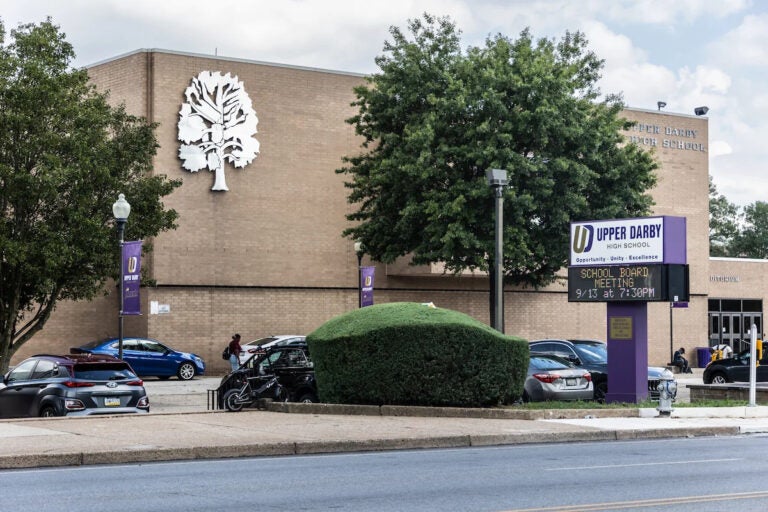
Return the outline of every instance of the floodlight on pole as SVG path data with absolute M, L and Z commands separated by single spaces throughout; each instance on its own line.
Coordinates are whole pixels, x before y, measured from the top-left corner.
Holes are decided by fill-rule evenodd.
M 495 249 L 493 263 L 493 267 L 491 271 L 493 279 L 492 304 L 492 327 L 503 334 L 504 331 L 503 270 L 503 189 L 508 183 L 507 171 L 503 169 L 487 169 L 486 174 L 488 184 L 494 189 L 495 201 Z

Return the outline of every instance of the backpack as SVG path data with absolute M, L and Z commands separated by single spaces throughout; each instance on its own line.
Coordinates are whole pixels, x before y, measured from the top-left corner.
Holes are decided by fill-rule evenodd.
M 229 346 L 227 346 L 222 353 L 222 359 L 225 360 L 229 360 L 230 358 L 230 350 Z

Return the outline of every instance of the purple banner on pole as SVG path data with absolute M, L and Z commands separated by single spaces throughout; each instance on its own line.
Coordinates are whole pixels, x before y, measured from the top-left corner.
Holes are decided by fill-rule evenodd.
M 370 306 L 374 304 L 373 292 L 374 286 L 374 277 L 375 267 L 369 265 L 369 267 L 360 267 L 361 277 L 360 281 L 361 283 L 361 301 L 360 307 Z
M 142 241 L 133 241 L 131 242 L 124 242 L 122 248 L 122 274 L 121 278 L 122 284 L 121 289 L 123 304 L 123 309 L 121 313 L 124 315 L 141 315 L 140 296 L 140 279 L 141 261 Z

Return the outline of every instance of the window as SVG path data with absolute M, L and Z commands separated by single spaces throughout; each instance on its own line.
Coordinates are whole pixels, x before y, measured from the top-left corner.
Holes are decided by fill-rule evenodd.
M 137 340 L 123 340 L 123 350 L 141 350 L 140 345 Z M 117 350 L 120 342 L 116 342 L 111 347 Z
M 155 353 L 164 353 L 166 350 L 164 346 L 157 342 L 149 340 L 143 340 L 143 346 L 145 351 Z
M 39 361 L 37 365 L 31 378 L 33 379 L 46 379 L 50 378 L 54 376 L 54 371 L 57 366 L 53 361 L 43 359 Z
M 8 379 L 8 383 L 29 380 L 32 374 L 34 368 L 38 361 L 39 360 L 33 359 L 32 360 L 28 360 L 22 363 L 10 372 Z

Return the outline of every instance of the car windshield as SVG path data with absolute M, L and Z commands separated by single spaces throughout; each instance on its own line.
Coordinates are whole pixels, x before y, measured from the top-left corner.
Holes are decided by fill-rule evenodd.
M 574 343 L 574 348 L 578 354 L 583 363 L 590 363 L 607 364 L 608 359 L 606 345 L 601 343 L 599 344 L 580 344 Z
M 101 381 L 131 379 L 138 378 L 126 363 L 110 363 L 100 364 L 89 363 L 85 364 L 75 364 L 74 369 L 75 379 Z

